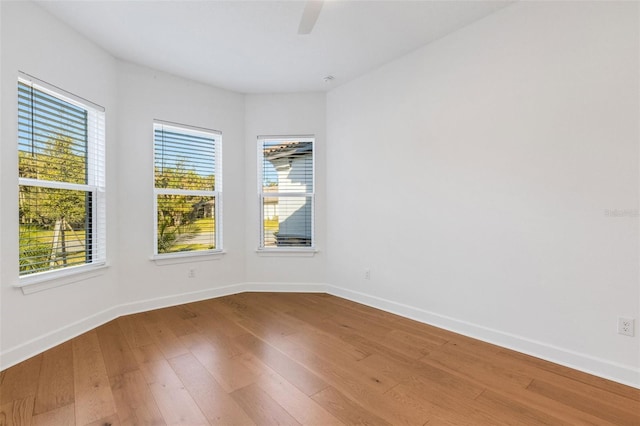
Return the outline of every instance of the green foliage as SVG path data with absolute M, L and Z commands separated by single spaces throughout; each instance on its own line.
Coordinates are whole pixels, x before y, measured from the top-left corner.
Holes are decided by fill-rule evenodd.
M 189 221 L 178 226 L 173 226 L 170 219 L 160 220 L 158 228 L 158 253 L 168 253 L 180 251 L 188 251 L 202 249 L 199 244 L 189 244 L 188 241 L 194 238 L 203 229 L 194 221 Z
M 155 184 L 156 188 L 168 188 L 190 190 L 200 190 L 211 191 L 215 189 L 215 176 L 211 175 L 207 176 L 203 176 L 197 173 L 194 167 L 189 167 L 185 159 L 179 159 L 176 163 L 176 167 L 155 167 Z
M 170 219 L 161 220 L 159 216 L 157 244 L 158 253 L 165 253 L 170 252 L 171 247 L 174 245 L 178 235 L 177 229 L 174 227 L 170 227 Z
M 25 274 L 50 270 L 58 269 L 65 266 L 82 264 L 86 262 L 86 253 L 82 243 L 85 237 L 84 231 L 73 231 L 67 233 L 65 250 L 56 249 L 52 244 L 55 231 L 51 229 L 44 229 L 35 225 L 21 225 L 19 237 L 20 273 Z
M 42 233 L 35 239 L 33 230 L 23 233 L 21 228 L 19 249 L 20 253 L 20 273 L 26 273 L 49 269 L 67 265 L 69 260 L 65 234 L 68 227 L 83 227 L 86 216 L 86 191 L 40 187 L 36 186 L 21 185 L 19 191 L 19 211 L 20 223 L 30 225 L 41 230 L 51 229 L 56 226 L 59 233 L 59 246 L 53 248 L 54 234 L 42 239 Z M 86 154 L 77 148 L 78 141 L 59 133 L 54 135 L 31 152 L 20 150 L 18 154 L 19 177 L 24 178 L 80 184 L 86 183 L 87 177 Z M 81 263 L 86 260 L 86 253 L 75 250 L 72 262 Z
M 43 243 L 37 238 L 34 237 L 35 227 L 21 227 L 19 238 L 19 246 L 20 272 L 36 272 L 45 268 L 46 268 L 50 260 L 50 256 L 51 250 L 50 245 Z
M 25 178 L 48 180 L 82 184 L 86 183 L 86 156 L 73 150 L 73 141 L 70 137 L 58 134 L 47 141 L 45 148 L 32 153 L 24 151 L 19 151 L 19 176 Z M 77 191 L 25 186 L 23 184 L 20 188 L 20 213 L 21 223 L 35 223 L 43 226 L 63 220 L 70 224 L 83 224 L 86 215 L 85 196 L 85 191 Z
M 201 227 L 197 225 L 197 221 L 207 216 L 206 209 L 213 206 L 206 207 L 213 197 L 173 194 L 160 194 L 157 199 L 158 253 L 165 253 L 201 249 L 198 244 L 187 244 L 187 241 L 193 238 L 201 231 Z M 185 160 L 181 158 L 174 167 L 155 167 L 155 182 L 156 188 L 212 191 L 215 187 L 215 176 L 202 176 L 192 167 L 188 166 Z

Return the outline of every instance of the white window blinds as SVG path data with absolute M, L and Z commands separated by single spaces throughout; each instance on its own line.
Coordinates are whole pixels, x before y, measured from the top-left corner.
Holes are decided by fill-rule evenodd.
M 314 237 L 314 137 L 259 137 L 259 193 L 261 213 L 261 231 L 259 249 L 269 249 L 314 248 Z
M 105 159 L 105 120 L 103 108 L 26 75 L 21 75 L 18 82 L 18 151 L 19 195 L 19 267 L 20 275 L 40 273 L 87 264 L 105 263 L 106 254 Z
M 156 254 L 217 250 L 221 250 L 220 223 L 221 185 L 221 132 L 157 121 L 154 124 L 154 165 L 156 221 Z

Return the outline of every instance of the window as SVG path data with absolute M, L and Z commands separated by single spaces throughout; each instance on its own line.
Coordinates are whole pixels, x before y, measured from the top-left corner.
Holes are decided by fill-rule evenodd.
M 18 84 L 19 255 L 19 275 L 48 274 L 52 271 L 90 264 L 104 264 L 106 256 L 105 162 L 105 117 L 103 108 L 21 73 Z
M 155 212 L 156 216 L 156 255 L 186 252 L 209 252 L 221 250 L 220 220 L 221 190 L 221 132 L 157 121 L 154 125 Z
M 314 239 L 314 137 L 258 137 L 259 151 L 259 194 L 261 210 L 261 222 L 260 249 L 288 249 L 313 248 L 315 244 Z

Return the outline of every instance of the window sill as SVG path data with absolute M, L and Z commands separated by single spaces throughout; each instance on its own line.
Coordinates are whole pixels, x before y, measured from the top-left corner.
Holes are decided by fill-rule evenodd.
M 30 294 L 62 286 L 89 279 L 103 274 L 105 269 L 109 266 L 105 261 L 101 263 L 71 267 L 66 269 L 48 272 L 43 272 L 25 276 L 20 278 L 18 283 L 12 286 L 22 289 L 24 295 Z
M 155 255 L 149 259 L 153 261 L 159 266 L 171 265 L 176 264 L 218 260 L 227 252 L 223 250 L 219 250 L 217 251 L 195 252 L 183 252 Z
M 271 249 L 257 249 L 256 252 L 258 256 L 265 257 L 313 257 L 319 251 L 314 248 L 273 248 Z

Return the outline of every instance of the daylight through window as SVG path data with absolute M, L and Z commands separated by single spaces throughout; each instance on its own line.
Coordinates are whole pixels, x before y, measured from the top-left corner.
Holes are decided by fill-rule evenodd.
M 18 80 L 18 160 L 19 182 L 19 271 L 21 276 L 83 265 L 105 263 L 105 226 L 104 109 L 25 75 Z
M 314 239 L 314 139 L 310 137 L 259 137 L 259 193 L 261 209 L 261 224 L 260 249 L 268 249 L 312 248 L 315 244 Z
M 221 250 L 220 225 L 221 181 L 221 133 L 216 131 L 156 121 L 154 125 L 154 155 L 156 230 L 156 254 Z

